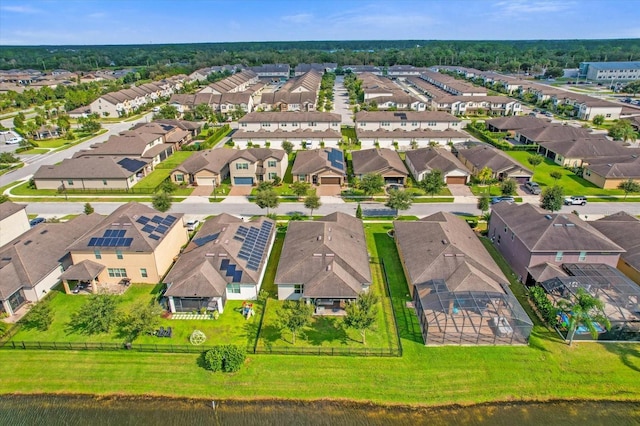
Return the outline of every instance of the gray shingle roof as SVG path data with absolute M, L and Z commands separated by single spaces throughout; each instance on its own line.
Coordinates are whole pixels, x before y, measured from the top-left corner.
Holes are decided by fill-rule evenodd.
M 261 123 L 265 122 L 272 123 L 284 122 L 288 123 L 293 122 L 341 122 L 341 116 L 338 114 L 312 111 L 308 112 L 302 112 L 287 111 L 285 112 L 252 112 L 245 115 L 245 116 L 238 120 L 239 123 Z
M 336 151 L 341 151 L 334 148 L 329 148 L 325 149 L 319 149 L 298 151 L 292 168 L 292 174 L 311 174 L 319 172 L 325 169 L 328 169 L 340 175 L 346 176 L 346 167 L 337 167 L 333 165 L 329 159 L 329 153 L 332 149 Z
M 623 211 L 606 216 L 590 223 L 595 228 L 614 242 L 626 250 L 620 257 L 635 269 L 640 271 L 640 219 L 639 219 Z
M 0 204 L 0 220 L 4 220 L 5 218 L 9 217 L 18 212 L 26 208 L 26 205 L 21 204 L 17 204 L 10 201 L 5 202 Z
M 397 244 L 400 249 L 410 285 L 418 285 L 432 280 L 443 279 L 449 291 L 495 291 L 504 293 L 500 284 L 508 281 L 475 234 L 465 221 L 450 213 L 439 212 L 414 222 L 398 221 L 394 222 L 395 236 Z
M 354 173 L 357 175 L 371 173 L 394 173 L 406 177 L 408 174 L 404 164 L 396 151 L 385 148 L 373 148 L 375 149 L 357 150 L 352 152 L 352 161 Z
M 518 204 L 499 203 L 492 206 L 492 214 L 498 215 L 514 234 L 516 238 L 520 239 L 530 252 L 552 252 L 563 251 L 570 252 L 585 251 L 589 252 L 598 251 L 617 253 L 624 252 L 624 249 L 612 241 L 588 223 L 581 220 L 576 214 L 550 214 L 539 207 L 529 204 Z
M 531 177 L 534 173 L 529 170 L 503 152 L 487 145 L 478 145 L 467 149 L 460 149 L 458 152 L 458 158 L 462 157 L 473 164 L 479 170 L 485 167 L 489 167 L 494 173 L 502 173 L 511 170 L 518 170 Z
M 429 147 L 406 151 L 406 161 L 411 163 L 418 173 L 420 173 L 437 169 L 443 172 L 443 174 L 456 170 L 460 170 L 469 174 L 465 166 L 448 150 Z
M 288 228 L 275 279 L 275 284 L 304 284 L 303 296 L 308 297 L 337 298 L 356 298 L 365 285 L 369 285 L 372 281 L 363 225 L 361 220 L 346 214 L 337 212 L 311 222 L 291 222 Z
M 84 156 L 75 158 L 65 159 L 60 164 L 41 166 L 33 176 L 35 180 L 44 179 L 126 179 L 133 175 L 151 161 L 118 156 L 104 156 Z

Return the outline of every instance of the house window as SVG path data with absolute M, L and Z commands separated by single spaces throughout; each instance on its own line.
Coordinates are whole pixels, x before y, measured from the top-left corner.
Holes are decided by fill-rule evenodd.
M 318 124 L 314 122 L 309 122 L 309 127 L 314 127 Z
M 232 283 L 228 284 L 228 292 L 231 293 L 236 294 L 240 294 L 240 284 L 235 283 Z
M 116 253 L 117 259 L 123 259 L 123 255 L 121 251 L 122 250 L 116 250 Z
M 385 126 L 390 126 L 390 122 L 381 122 L 381 126 L 387 127 Z
M 268 174 L 268 178 L 269 180 L 273 180 L 277 177 L 277 173 L 275 172 L 269 172 Z
M 103 185 L 107 185 L 107 180 L 105 179 L 103 179 Z
M 270 123 L 261 123 L 261 126 L 264 127 L 270 127 Z
M 579 255 L 579 261 L 585 261 L 587 256 L 587 252 L 585 251 L 581 251 Z
M 294 294 L 301 294 L 303 293 L 303 289 L 304 285 L 302 284 L 295 284 L 294 287 Z
M 74 181 L 70 179 L 66 181 L 68 182 L 66 183 L 70 186 L 73 186 L 74 185 Z
M 563 257 L 563 253 L 562 251 L 558 251 L 556 254 L 555 261 L 557 262 L 562 261 Z
M 142 278 L 147 278 L 148 276 L 147 269 L 145 268 L 140 268 L 140 273 Z
M 127 273 L 125 268 L 108 268 L 108 273 L 109 277 L 114 278 L 120 278 L 127 277 Z
M 292 122 L 292 127 L 298 127 L 299 125 L 299 123 L 295 122 L 293 124 Z
M 415 127 L 419 124 L 416 122 L 412 122 L 411 125 Z
M 406 125 L 406 122 L 402 122 L 399 124 L 403 127 L 407 126 Z
M 301 181 L 305 181 L 306 179 L 306 175 L 302 174 L 298 175 L 298 180 Z
M 248 170 L 248 163 L 236 163 L 236 170 Z
M 95 259 L 102 259 L 100 250 L 94 250 Z
M 241 127 L 247 127 L 247 123 L 241 123 Z
M 272 168 L 276 167 L 277 163 L 277 161 L 273 160 L 269 160 L 267 166 Z

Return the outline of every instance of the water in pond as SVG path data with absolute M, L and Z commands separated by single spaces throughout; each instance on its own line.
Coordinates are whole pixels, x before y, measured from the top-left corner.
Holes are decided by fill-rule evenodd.
M 456 407 L 416 409 L 336 402 L 254 401 L 248 402 L 218 401 L 214 410 L 211 401 L 178 399 L 146 398 L 36 395 L 0 395 L 0 425 L 119 425 L 231 425 L 235 426 L 252 425 L 412 425 L 522 425 L 611 425 L 620 426 L 640 424 L 640 404 L 617 402 L 565 402 L 498 404 L 489 404 L 470 407 Z

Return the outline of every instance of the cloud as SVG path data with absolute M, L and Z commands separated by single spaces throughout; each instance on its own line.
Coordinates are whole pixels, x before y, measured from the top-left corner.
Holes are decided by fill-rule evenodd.
M 2 6 L 1 5 L 0 10 L 8 12 L 27 14 L 31 14 L 42 13 L 42 10 L 34 8 L 30 6 Z
M 574 2 L 562 2 L 546 0 L 539 1 L 519 0 L 513 0 L 509 1 L 500 1 L 494 4 L 497 13 L 501 14 L 503 16 L 513 17 L 514 16 L 522 16 L 528 14 L 559 12 L 572 8 L 574 6 Z
M 313 15 L 308 13 L 299 13 L 301 14 L 290 15 L 286 15 L 281 18 L 284 21 L 297 24 L 307 23 L 312 21 L 313 17 Z
M 107 13 L 103 12 L 95 12 L 88 15 L 87 14 L 87 18 L 96 19 L 100 19 L 104 18 L 108 16 Z

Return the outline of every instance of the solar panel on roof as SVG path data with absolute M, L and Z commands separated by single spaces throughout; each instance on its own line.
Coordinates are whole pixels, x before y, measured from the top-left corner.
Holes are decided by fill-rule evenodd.
M 234 273 L 232 280 L 232 282 L 240 282 L 242 277 L 242 271 L 240 270 Z
M 124 237 L 124 236 L 126 232 L 126 230 L 119 230 L 118 233 L 117 237 L 120 238 Z
M 112 230 L 105 230 L 103 237 L 111 237 Z
M 155 240 L 159 240 L 161 237 L 157 235 L 153 234 L 150 234 L 149 237 Z
M 211 241 L 213 241 L 217 239 L 219 235 L 219 233 L 215 233 L 217 234 L 212 234 L 201 237 L 193 240 L 196 245 L 201 246 Z
M 97 246 L 103 246 L 104 238 L 97 238 L 95 244 Z
M 159 224 L 160 223 L 162 222 L 163 218 L 157 215 L 155 215 L 152 219 L 151 217 L 151 221 Z
M 95 246 L 98 239 L 98 238 L 93 237 L 95 238 L 91 238 L 88 244 L 88 246 Z
M 222 259 L 220 267 L 220 270 L 226 270 L 230 262 L 230 260 L 228 259 Z
M 136 222 L 141 224 L 146 225 L 150 220 L 149 218 L 145 216 L 140 216 L 136 221 Z
M 111 238 L 108 245 L 109 247 L 113 247 L 117 246 L 118 238 Z
M 249 258 L 250 257 L 245 254 L 240 253 L 239 255 L 238 253 L 238 258 L 242 259 L 243 260 L 248 260 Z
M 243 242 L 244 240 L 243 238 L 237 235 L 236 235 L 232 238 L 234 239 L 238 241 L 239 241 Z
M 124 238 L 123 246 L 128 247 L 130 247 L 132 243 L 133 239 L 134 238 Z
M 167 226 L 162 225 L 158 225 L 156 228 L 156 232 L 163 234 L 169 229 Z
M 250 263 L 247 266 L 247 268 L 252 270 L 257 271 L 259 266 L 258 264 Z
M 142 229 L 143 232 L 150 233 L 154 231 L 156 227 L 149 224 L 147 225 L 145 225 Z
M 229 277 L 234 275 L 236 271 L 236 265 L 234 264 L 229 264 L 227 267 L 225 275 Z
M 165 219 L 165 221 L 169 221 L 171 225 L 173 223 L 177 220 L 177 218 L 171 215 L 168 215 Z

